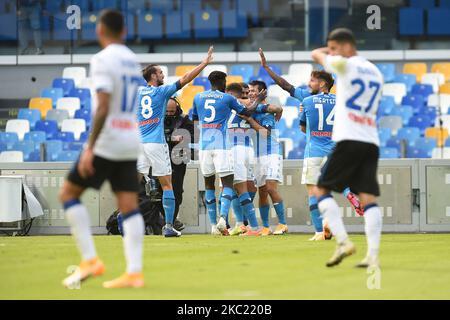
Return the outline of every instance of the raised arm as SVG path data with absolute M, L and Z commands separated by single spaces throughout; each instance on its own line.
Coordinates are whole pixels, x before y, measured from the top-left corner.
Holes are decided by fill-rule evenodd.
M 326 62 L 326 58 L 329 52 L 327 47 L 324 47 L 313 50 L 311 53 L 312 59 L 317 63 L 323 66 L 325 66 Z
M 181 86 L 182 87 L 183 87 L 189 83 L 202 72 L 205 67 L 213 61 L 213 46 L 210 46 L 208 51 L 207 56 L 197 67 L 183 75 L 179 81 Z
M 267 113 L 271 113 L 275 114 L 275 120 L 278 121 L 281 119 L 283 111 L 283 108 L 281 106 L 269 104 L 267 107 L 266 111 Z
M 267 63 L 265 56 L 262 49 L 260 47 L 259 49 L 259 53 L 261 61 L 261 66 L 267 71 L 270 76 L 275 82 L 278 85 L 283 89 L 288 92 L 292 95 L 292 90 L 295 89 L 294 86 L 287 81 L 283 78 L 275 73 L 269 66 Z

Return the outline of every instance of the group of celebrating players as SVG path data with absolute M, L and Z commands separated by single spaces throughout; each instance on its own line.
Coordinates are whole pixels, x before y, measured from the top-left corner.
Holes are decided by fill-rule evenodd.
M 109 181 L 117 199 L 119 209 L 123 217 L 123 238 L 127 269 L 119 278 L 104 283 L 105 288 L 141 287 L 145 284 L 142 269 L 142 246 L 144 231 L 144 223 L 137 204 L 138 174 L 147 176 L 151 167 L 153 176 L 158 177 L 162 187 L 165 222 L 163 233 L 166 237 L 177 237 L 182 234 L 172 227 L 176 201 L 172 189 L 170 156 L 164 135 L 164 119 L 167 102 L 176 92 L 189 83 L 213 60 L 213 47 L 209 48 L 207 56 L 198 66 L 170 85 L 164 85 L 164 75 L 158 65 L 152 64 L 141 70 L 135 55 L 123 44 L 124 24 L 122 15 L 113 9 L 102 12 L 97 28 L 98 39 L 104 49 L 91 59 L 91 75 L 96 91 L 93 126 L 87 145 L 65 181 L 60 196 L 82 257 L 79 269 L 62 282 L 69 287 L 75 283 L 105 273 L 105 267 L 97 255 L 89 226 L 89 217 L 86 207 L 78 200 L 87 188 L 99 188 L 105 180 Z M 379 144 L 375 118 L 383 79 L 377 68 L 367 60 L 357 55 L 354 36 L 349 29 L 337 29 L 329 34 L 327 47 L 312 51 L 314 61 L 324 66 L 326 71 L 312 71 L 308 89 L 296 88 L 271 70 L 261 49 L 259 53 L 262 65 L 277 84 L 301 101 L 300 124 L 307 137 L 302 183 L 307 185 L 311 216 L 316 232 L 311 240 L 325 240 L 335 236 L 338 247 L 326 266 L 336 266 L 346 257 L 354 253 L 355 249 L 345 230 L 339 208 L 330 191 L 343 192 L 357 213 L 364 216 L 368 247 L 367 257 L 357 266 L 361 267 L 378 266 L 378 255 L 381 230 L 381 212 L 375 201 L 380 192 L 376 177 Z M 267 87 L 264 82 L 256 80 L 248 84 L 248 97 L 245 93 L 246 85 L 235 83 L 226 85 L 226 73 L 214 70 L 208 77 L 212 88 L 196 95 L 193 104 L 193 119 L 200 131 L 199 146 L 200 168 L 205 180 L 205 204 L 212 227 L 211 234 L 251 236 L 281 235 L 288 232 L 283 201 L 277 186 L 282 180 L 282 159 L 276 123 L 281 117 L 283 108 L 266 102 Z M 272 233 L 269 223 L 270 198 L 278 219 L 278 224 Z M 257 191 L 262 227 L 258 223 L 253 202 Z M 228 214 L 232 206 L 235 217 L 236 225 L 228 230 Z M 216 175 L 220 177 L 219 215 L 217 214 Z M 337 96 L 329 94 L 334 82 L 331 72 L 337 76 Z M 138 87 L 142 75 L 147 83 L 146 87 Z

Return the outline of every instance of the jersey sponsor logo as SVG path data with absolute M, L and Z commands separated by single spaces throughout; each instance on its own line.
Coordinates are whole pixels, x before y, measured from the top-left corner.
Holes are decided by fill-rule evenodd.
M 114 128 L 119 129 L 130 130 L 136 128 L 136 124 L 133 122 L 129 120 L 117 119 L 113 119 L 111 122 L 111 126 Z
M 222 124 L 202 124 L 202 128 L 207 129 L 218 129 L 222 128 Z
M 376 127 L 376 123 L 372 118 L 363 116 L 359 116 L 350 112 L 348 114 L 349 119 L 355 122 L 363 125 L 367 125 L 372 127 Z
M 311 136 L 320 137 L 332 137 L 332 132 L 320 131 L 313 131 L 309 134 L 311 134 Z
M 155 124 L 160 122 L 160 119 L 158 118 L 154 118 L 156 119 L 151 119 L 139 122 L 139 126 L 143 126 L 151 124 Z

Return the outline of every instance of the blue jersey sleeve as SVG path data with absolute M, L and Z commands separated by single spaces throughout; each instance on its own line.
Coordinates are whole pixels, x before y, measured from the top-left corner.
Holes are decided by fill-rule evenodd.
M 255 110 L 256 113 L 265 113 L 267 112 L 268 104 L 258 104 L 257 108 Z
M 302 101 L 306 98 L 312 95 L 311 94 L 307 89 L 300 88 L 302 87 L 298 87 L 290 91 L 291 96 L 301 101 Z
M 246 109 L 234 96 L 228 95 L 228 105 L 231 109 L 236 111 L 238 114 L 242 114 L 246 113 Z
M 181 87 L 181 85 L 179 81 L 176 82 L 170 85 L 165 85 L 163 88 L 163 90 L 165 98 L 169 98 L 175 94 Z
M 306 125 L 307 120 L 306 119 L 306 105 L 303 105 L 303 110 L 300 114 L 299 117 L 299 121 L 301 125 Z
M 261 120 L 260 125 L 267 128 L 274 129 L 275 127 L 275 119 L 273 115 L 271 114 L 266 114 Z

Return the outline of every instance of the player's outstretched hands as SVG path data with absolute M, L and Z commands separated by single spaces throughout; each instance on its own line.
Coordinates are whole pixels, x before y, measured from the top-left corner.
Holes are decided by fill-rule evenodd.
M 212 46 L 210 46 L 208 51 L 207 56 L 203 61 L 203 63 L 207 65 L 209 64 L 213 61 L 213 57 L 214 47 Z
M 263 48 L 259 48 L 259 53 L 261 62 L 261 66 L 265 68 L 266 67 L 268 66 L 264 53 L 262 49 Z
M 265 89 L 263 89 L 258 93 L 257 98 L 258 103 L 260 103 L 266 99 L 267 97 L 267 90 Z

